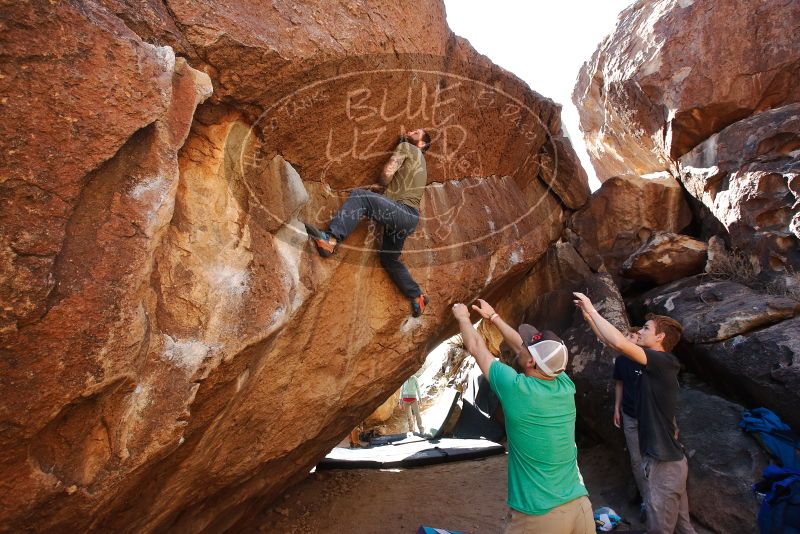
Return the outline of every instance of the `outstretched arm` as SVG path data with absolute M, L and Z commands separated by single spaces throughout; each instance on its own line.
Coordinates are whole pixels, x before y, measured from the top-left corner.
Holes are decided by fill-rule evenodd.
M 517 354 L 523 349 L 523 341 L 518 332 L 504 321 L 486 301 L 482 299 L 477 299 L 479 306 L 473 304 L 472 308 L 480 314 L 483 318 L 488 320 L 494 324 L 500 331 L 507 345 Z
M 587 322 L 594 333 L 603 344 L 609 345 L 608 341 L 606 340 L 598 329 L 591 316 L 586 313 L 582 308 L 581 310 L 582 314 L 585 321 Z
M 464 304 L 458 303 L 452 307 L 452 312 L 458 322 L 463 342 L 466 349 L 475 359 L 484 375 L 488 378 L 490 367 L 494 360 L 494 357 L 487 347 L 485 342 L 479 333 L 475 329 L 470 321 L 469 314 L 469 310 Z
M 397 171 L 402 165 L 407 156 L 403 151 L 398 148 L 396 148 L 394 152 L 383 168 L 379 181 L 382 186 L 387 186 L 391 181 Z
M 605 340 L 608 346 L 618 351 L 627 357 L 643 365 L 647 364 L 647 358 L 646 354 L 642 348 L 628 340 L 619 330 L 606 320 L 598 313 L 589 299 L 582 293 L 577 292 L 573 293 L 575 297 L 574 303 L 594 324 L 597 329 L 598 337 Z

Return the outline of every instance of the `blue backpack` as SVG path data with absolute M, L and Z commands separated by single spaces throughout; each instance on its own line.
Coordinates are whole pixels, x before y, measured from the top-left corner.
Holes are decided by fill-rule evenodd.
M 755 491 L 766 494 L 758 513 L 758 523 L 761 534 L 800 534 L 800 471 L 771 465 L 764 470 L 764 479 L 753 486 Z

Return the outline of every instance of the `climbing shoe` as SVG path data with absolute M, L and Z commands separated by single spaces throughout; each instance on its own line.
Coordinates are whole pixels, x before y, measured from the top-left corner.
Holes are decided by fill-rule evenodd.
M 313 241 L 319 254 L 324 257 L 329 257 L 334 253 L 338 244 L 336 239 L 332 235 L 317 228 L 309 224 L 304 225 L 309 236 Z
M 410 299 L 412 315 L 414 317 L 418 317 L 423 314 L 425 309 L 429 302 L 429 298 L 424 294 L 417 297 Z

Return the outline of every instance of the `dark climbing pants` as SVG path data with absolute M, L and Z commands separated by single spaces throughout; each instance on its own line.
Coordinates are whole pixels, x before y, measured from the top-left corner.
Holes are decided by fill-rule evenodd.
M 413 233 L 419 221 L 419 214 L 417 210 L 404 204 L 391 200 L 384 196 L 367 190 L 355 189 L 331 221 L 329 228 L 331 234 L 340 242 L 347 238 L 356 227 L 360 220 L 366 217 L 383 225 L 383 235 L 379 252 L 380 263 L 403 294 L 410 299 L 421 295 L 421 289 L 412 277 L 407 268 L 399 259 L 406 238 Z

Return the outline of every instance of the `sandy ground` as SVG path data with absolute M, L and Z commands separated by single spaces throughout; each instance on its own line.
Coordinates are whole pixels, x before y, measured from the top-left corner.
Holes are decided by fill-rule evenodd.
M 507 457 L 503 455 L 476 461 L 466 461 L 405 470 L 345 470 L 317 472 L 290 490 L 263 513 L 247 532 L 281 533 L 364 533 L 415 533 L 420 525 L 456 530 L 473 534 L 496 533 L 502 528 L 506 512 L 506 477 Z M 630 489 L 626 465 L 620 466 L 613 462 L 614 455 L 603 445 L 579 450 L 579 464 L 590 494 L 593 507 L 610 506 L 631 522 L 630 526 L 622 525 L 617 530 L 644 529 L 638 521 L 638 506 L 629 502 Z

